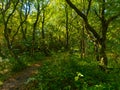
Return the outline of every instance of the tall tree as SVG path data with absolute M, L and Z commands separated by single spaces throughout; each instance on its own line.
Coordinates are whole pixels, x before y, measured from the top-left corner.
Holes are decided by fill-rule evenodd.
M 8 25 L 10 21 L 11 18 L 15 12 L 17 7 L 19 3 L 19 0 L 18 0 L 15 2 L 11 0 L 10 1 L 8 0 L 6 1 L 2 1 L 2 10 L 1 8 L 2 11 L 1 12 L 4 26 L 4 36 L 7 43 L 7 46 L 11 53 L 11 55 L 15 56 L 14 55 L 12 51 L 12 43 L 10 37 L 11 33 L 11 29 Z M 11 9 L 11 7 L 12 7 L 12 8 Z
M 41 12 L 40 9 L 40 1 L 38 0 L 35 2 L 35 6 L 37 11 L 36 19 L 33 25 L 32 38 L 32 49 L 31 54 L 34 55 L 35 45 L 36 38 L 34 37 L 36 37 L 35 33 L 36 35 L 36 30 L 39 19 L 40 13 Z
M 105 70 L 106 70 L 108 62 L 106 52 L 106 41 L 107 37 L 106 37 L 107 35 L 108 27 L 111 22 L 115 19 L 119 17 L 120 13 L 119 12 L 113 15 L 114 16 L 109 16 L 109 17 L 108 19 L 105 15 L 107 9 L 106 8 L 106 3 L 108 3 L 108 1 L 106 0 L 101 0 L 101 6 L 99 7 L 100 9 L 100 14 L 98 14 L 95 10 L 97 17 L 99 17 L 101 24 L 102 29 L 101 32 L 103 33 L 99 34 L 95 29 L 96 28 L 93 28 L 88 19 L 88 15 L 92 5 L 92 0 L 88 0 L 88 6 L 86 12 L 86 14 L 81 11 L 83 10 L 78 9 L 77 6 L 74 5 L 71 1 L 72 0 L 66 0 L 66 1 L 69 5 L 70 7 L 74 9 L 79 16 L 84 20 L 85 24 L 86 27 L 88 31 L 92 33 L 96 40 L 96 42 L 94 43 L 99 44 L 99 47 L 96 47 L 100 50 L 98 55 L 100 56 L 96 59 L 100 62 L 100 67 Z

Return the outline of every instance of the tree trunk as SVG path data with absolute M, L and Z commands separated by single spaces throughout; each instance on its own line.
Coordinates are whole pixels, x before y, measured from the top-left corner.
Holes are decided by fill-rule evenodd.
M 82 35 L 81 40 L 81 58 L 84 58 L 85 56 L 85 31 L 84 33 L 85 27 L 83 23 L 83 27 L 81 33 L 81 37 Z
M 45 12 L 43 8 L 42 20 L 42 38 L 44 41 L 45 37 L 44 27 L 45 21 Z
M 99 60 L 100 63 L 99 64 L 100 68 L 105 71 L 107 68 L 108 61 L 106 53 L 106 42 L 105 44 L 106 40 L 101 40 L 100 48 L 99 57 L 100 57 Z
M 35 47 L 36 35 L 36 28 L 38 23 L 40 12 L 40 6 L 38 2 L 37 4 L 37 14 L 36 19 L 33 25 L 32 40 L 32 44 L 31 55 L 33 56 L 35 52 Z
M 120 13 L 118 13 L 112 16 L 107 19 L 105 16 L 107 15 L 105 15 L 106 13 L 106 6 L 105 6 L 107 2 L 107 0 L 101 0 L 102 4 L 100 8 L 101 10 L 100 16 L 97 12 L 95 12 L 98 18 L 100 19 L 102 28 L 102 35 L 96 32 L 96 30 L 89 24 L 88 20 L 88 16 L 91 6 L 92 2 L 91 4 L 92 0 L 89 0 L 88 3 L 87 13 L 86 14 L 79 10 L 71 1 L 72 0 L 66 0 L 66 1 L 69 5 L 69 6 L 75 10 L 76 12 L 84 21 L 87 29 L 86 30 L 90 31 L 93 35 L 97 42 L 98 43 L 94 42 L 98 45 L 100 45 L 96 47 L 99 48 L 96 50 L 99 50 L 97 60 L 100 61 L 100 66 L 104 69 L 108 68 L 107 67 L 107 61 L 108 63 L 106 52 L 105 53 L 106 49 L 106 36 L 108 27 L 111 22 L 112 21 L 119 17 L 120 15 Z

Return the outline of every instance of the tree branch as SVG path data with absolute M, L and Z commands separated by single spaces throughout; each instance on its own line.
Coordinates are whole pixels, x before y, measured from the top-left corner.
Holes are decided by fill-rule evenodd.
M 108 19 L 106 23 L 108 24 L 112 22 L 114 20 L 120 16 L 120 12 L 116 15 L 112 16 Z
M 98 14 L 96 10 L 94 10 L 95 13 L 97 17 L 101 20 L 101 18 Z
M 99 35 L 94 29 L 88 22 L 87 16 L 80 11 L 70 0 L 66 0 L 66 1 L 69 5 L 72 9 L 73 8 L 80 17 L 83 18 L 84 21 L 87 29 L 92 33 L 97 40 L 100 40 L 100 36 Z M 90 1 L 91 1 L 92 0 L 90 0 Z M 90 8 L 90 7 L 89 6 L 89 8 Z
M 89 0 L 89 2 L 88 7 L 86 15 L 88 16 L 91 6 L 91 4 L 92 0 Z
M 75 10 L 77 14 L 83 18 L 85 20 L 88 18 L 76 7 L 73 3 L 72 4 L 70 0 L 66 0 L 66 1 L 69 5 L 69 6 Z

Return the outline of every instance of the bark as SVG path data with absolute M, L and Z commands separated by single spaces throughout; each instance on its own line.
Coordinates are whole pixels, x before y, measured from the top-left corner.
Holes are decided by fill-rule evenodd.
M 5 6 L 5 11 L 2 7 L 2 13 L 4 26 L 4 36 L 6 40 L 7 44 L 7 46 L 10 52 L 12 53 L 10 54 L 14 56 L 12 50 L 12 42 L 10 40 L 10 33 L 8 27 L 8 23 L 10 19 L 14 13 L 16 9 L 19 2 L 19 0 L 16 0 L 18 1 L 14 4 L 13 8 L 14 7 L 10 14 L 6 17 L 5 18 L 6 14 L 6 11 L 10 8 L 12 1 L 10 0 L 10 2 L 9 0 Z M 4 5 L 4 4 L 3 3 L 3 5 Z
M 35 43 L 36 37 L 35 39 L 36 35 L 35 32 L 36 34 L 36 27 L 39 19 L 40 11 L 40 5 L 38 1 L 37 6 L 37 14 L 36 19 L 33 25 L 32 40 L 32 44 L 31 55 L 33 56 L 35 52 Z
M 79 10 L 70 0 L 66 0 L 66 1 L 69 5 L 69 6 L 75 10 L 76 12 L 84 21 L 87 29 L 89 29 L 90 33 L 91 31 L 92 33 L 97 40 L 100 40 L 100 36 L 99 35 L 95 30 L 89 23 L 87 17 L 88 16 L 83 13 L 81 13 L 83 12 Z
M 44 55 L 48 55 L 48 48 L 46 43 L 45 42 L 45 33 L 44 29 L 45 21 L 45 11 L 43 7 L 42 20 L 42 44 L 43 48 L 42 48 L 44 53 L 46 54 Z M 42 4 L 43 6 L 43 3 Z
M 81 36 L 81 58 L 84 58 L 85 56 L 85 31 L 84 33 L 85 29 L 85 28 L 84 24 L 82 30 L 81 34 L 82 38 Z
M 43 12 L 42 21 L 42 38 L 44 41 L 45 37 L 44 27 L 45 21 L 45 12 L 43 8 Z
M 86 15 L 75 6 L 70 0 L 66 0 L 66 1 L 69 5 L 70 7 L 74 9 L 79 16 L 84 20 L 86 28 L 87 31 L 88 29 L 88 32 L 91 32 L 95 38 L 94 44 L 95 42 L 97 52 L 97 56 L 96 58 L 100 63 L 100 67 L 103 67 L 100 69 L 106 70 L 108 61 L 107 59 L 106 50 L 106 36 L 109 24 L 110 24 L 110 22 L 119 17 L 120 13 L 116 14 L 117 15 L 111 16 L 107 21 L 105 17 L 105 12 L 106 8 L 105 6 L 106 0 L 102 0 L 102 8 L 101 6 L 102 10 L 101 15 L 97 14 L 96 10 L 95 13 L 99 18 L 101 21 L 102 30 L 102 34 L 101 37 L 89 23 L 87 17 L 88 16 L 91 5 L 92 0 L 89 0 L 88 8 L 87 11 Z
M 30 3 L 29 2 L 28 3 L 26 3 L 26 6 L 28 6 L 28 8 L 25 8 L 25 15 L 24 16 L 22 16 L 22 13 L 23 13 L 22 9 L 24 5 L 24 2 L 23 1 L 20 2 L 23 4 L 21 5 L 21 10 L 20 10 L 20 24 L 21 24 L 22 39 L 23 38 L 23 40 L 25 40 L 26 42 L 27 38 L 26 38 L 26 33 L 27 33 L 27 23 L 26 20 L 27 20 L 28 16 L 30 14 Z M 26 24 L 25 29 L 24 28 L 23 24 Z M 23 17 L 24 17 L 24 20 Z M 29 9 L 28 9 L 29 8 Z

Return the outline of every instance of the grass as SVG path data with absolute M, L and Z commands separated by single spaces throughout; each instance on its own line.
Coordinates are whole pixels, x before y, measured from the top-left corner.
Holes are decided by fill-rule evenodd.
M 21 58 L 20 59 L 22 64 L 19 63 L 12 65 L 12 68 L 10 63 L 14 63 L 16 61 L 13 59 L 9 59 L 11 60 L 9 64 L 9 62 L 5 63 L 5 65 L 9 65 L 10 68 L 16 71 L 18 71 L 22 70 L 26 67 L 22 67 L 21 69 L 21 65 L 24 66 L 34 63 L 38 61 L 42 61 L 42 66 L 39 68 L 38 73 L 38 74 L 28 79 L 29 82 L 26 84 L 29 89 L 30 90 L 120 90 L 120 72 L 118 69 L 114 69 L 114 68 L 107 73 L 106 73 L 102 71 L 98 68 L 98 63 L 91 57 L 87 57 L 83 59 L 81 59 L 79 53 L 71 54 L 67 53 L 69 52 L 65 52 L 61 53 L 61 52 L 56 53 L 52 52 L 52 56 L 47 57 L 47 58 L 43 55 L 38 53 L 33 57 L 32 58 L 26 55 L 21 56 Z M 8 78 L 7 74 L 0 74 L 0 82 L 1 86 L 3 82 L 6 78 Z M 7 68 L 8 68 L 8 66 L 4 66 Z M 111 58 L 110 60 L 112 60 Z
M 116 72 L 116 70 L 110 70 L 109 73 L 106 73 L 102 71 L 98 68 L 98 63 L 90 58 L 81 59 L 78 54 L 72 55 L 71 55 L 67 53 L 55 53 L 50 60 L 45 61 L 42 67 L 40 67 L 38 75 L 34 77 L 35 79 L 38 83 L 35 85 L 33 90 L 119 90 L 120 88 L 120 81 L 119 76 L 120 78 L 120 72 Z

